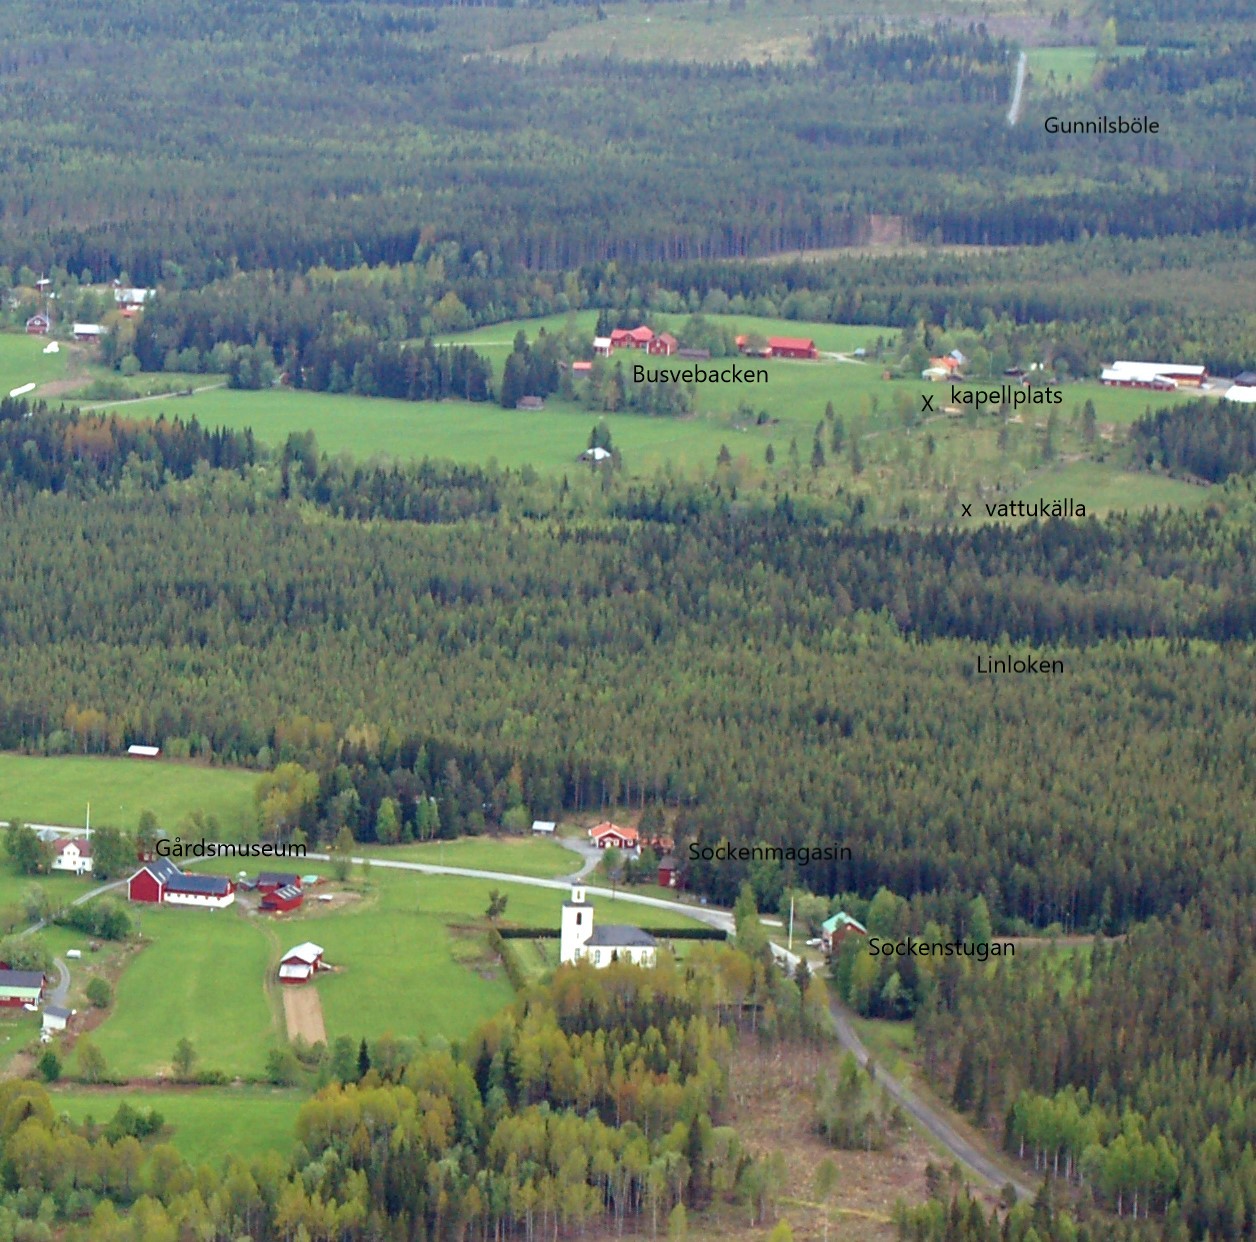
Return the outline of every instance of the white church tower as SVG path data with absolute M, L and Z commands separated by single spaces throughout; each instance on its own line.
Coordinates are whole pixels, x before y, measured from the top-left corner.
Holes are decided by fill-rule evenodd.
M 594 915 L 593 906 L 586 901 L 584 886 L 573 886 L 571 893 L 571 898 L 563 903 L 561 922 L 560 962 L 565 964 L 577 961 L 581 955 L 581 951 L 593 933 Z

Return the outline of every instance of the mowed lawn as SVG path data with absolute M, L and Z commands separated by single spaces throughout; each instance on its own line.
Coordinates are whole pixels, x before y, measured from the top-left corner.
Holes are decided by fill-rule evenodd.
M 580 855 L 548 839 L 482 838 L 461 838 L 453 841 L 389 846 L 357 846 L 355 856 L 502 872 L 541 878 L 553 878 L 569 874 L 580 868 L 582 861 Z
M 0 753 L 0 819 L 74 826 L 85 825 L 87 803 L 91 804 L 92 823 L 134 831 L 142 811 L 150 809 L 171 835 L 185 816 L 196 809 L 217 818 L 226 837 L 235 838 L 252 831 L 255 811 L 253 792 L 259 774 L 240 769 L 203 766 L 191 763 L 85 756 L 38 757 Z
M 64 378 L 67 358 L 63 342 L 57 354 L 46 354 L 42 352 L 48 341 L 47 337 L 29 336 L 22 332 L 0 332 L 0 398 L 6 397 L 12 390 L 30 383 L 42 384 Z M 31 393 L 31 398 L 37 398 L 39 393 Z
M 269 1052 L 278 1042 L 277 1022 L 265 986 L 277 951 L 264 923 L 243 917 L 235 906 L 221 911 L 135 905 L 143 935 L 150 940 L 134 957 L 119 980 L 114 1007 L 95 1035 L 112 1075 L 141 1078 L 168 1072 L 175 1044 L 186 1035 L 199 1053 L 198 1069 L 219 1069 L 230 1075 L 261 1075 Z
M 165 1119 L 167 1130 L 159 1139 L 173 1144 L 190 1162 L 218 1166 L 231 1154 L 247 1160 L 274 1151 L 286 1157 L 293 1145 L 297 1113 L 308 1096 L 304 1092 L 260 1087 L 239 1088 L 226 1087 L 163 1091 L 92 1090 L 54 1089 L 51 1094 L 53 1109 L 78 1125 L 90 1117 L 97 1126 L 107 1123 L 122 1102 L 138 1110 L 156 1109 Z

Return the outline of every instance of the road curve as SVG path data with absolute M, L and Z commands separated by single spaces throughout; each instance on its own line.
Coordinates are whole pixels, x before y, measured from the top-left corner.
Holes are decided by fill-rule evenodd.
M 446 875 L 524 885 L 562 891 L 572 888 L 572 880 L 568 878 L 550 879 L 490 871 L 374 858 L 368 859 L 355 856 L 349 860 L 356 865 L 367 863 L 372 866 L 436 875 Z M 730 933 L 734 930 L 732 914 L 722 910 L 600 887 L 584 886 L 587 893 L 645 906 L 681 913 L 695 920 Z M 330 861 L 330 855 L 310 853 L 305 857 L 318 861 Z
M 942 1113 L 920 1099 L 911 1089 L 877 1066 L 876 1079 L 901 1106 L 960 1163 L 998 1191 L 1010 1181 L 1021 1198 L 1032 1199 L 1036 1192 L 1029 1184 L 1008 1175 L 952 1127 Z M 482 870 L 353 856 L 351 863 L 435 875 L 448 875 L 564 891 L 573 885 L 570 878 L 551 879 Z M 731 912 L 628 892 L 585 886 L 588 893 L 646 907 L 679 912 L 699 922 L 732 934 L 735 926 Z M 838 1040 L 862 1064 L 868 1063 L 869 1053 L 852 1028 L 848 1011 L 836 1000 L 831 1003 L 831 1015 Z M 772 942 L 771 949 L 778 962 L 790 970 L 797 966 L 799 956 Z M 70 904 L 80 904 L 127 882 L 119 880 L 93 888 Z M 313 861 L 330 861 L 329 855 L 312 853 L 306 856 Z M 27 935 L 45 926 L 41 921 L 20 934 Z

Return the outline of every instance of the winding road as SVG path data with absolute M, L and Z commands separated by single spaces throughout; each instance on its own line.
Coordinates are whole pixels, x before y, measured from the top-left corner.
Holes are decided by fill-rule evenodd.
M 1032 1200 L 1036 1192 L 1032 1186 L 1012 1176 L 956 1130 L 942 1110 L 933 1106 L 878 1065 L 875 1070 L 876 1081 L 957 1161 L 997 1192 L 1010 1182 L 1020 1198 Z M 583 866 L 570 876 L 555 879 L 521 876 L 516 874 L 391 860 L 352 858 L 353 863 L 434 875 L 450 875 L 564 891 L 596 866 L 597 854 L 590 856 L 587 849 L 566 841 L 560 842 L 581 855 Z M 732 934 L 735 928 L 732 914 L 725 910 L 599 887 L 585 886 L 588 893 L 653 908 L 679 910 L 695 920 Z M 871 1060 L 869 1052 L 853 1029 L 851 1013 L 835 999 L 829 1008 L 838 1040 L 864 1066 Z M 798 965 L 799 957 L 771 941 L 771 949 L 777 961 L 790 971 Z M 319 861 L 329 861 L 328 855 L 310 853 L 307 857 Z
M 998 1192 L 1010 1182 L 1021 1198 L 1032 1199 L 1036 1192 L 1031 1185 L 1009 1174 L 955 1129 L 943 1111 L 929 1103 L 878 1065 L 875 1070 L 876 1081 L 957 1161 Z M 563 841 L 565 846 L 581 857 L 581 866 L 568 876 L 551 879 L 502 872 L 354 856 L 351 863 L 431 875 L 447 875 L 563 891 L 589 874 L 596 866 L 600 855 L 587 845 Z M 597 886 L 587 886 L 588 893 L 646 907 L 681 912 L 695 920 L 733 935 L 735 928 L 732 914 L 726 910 Z M 838 1042 L 866 1066 L 871 1056 L 853 1029 L 851 1013 L 835 999 L 829 1008 Z M 48 997 L 49 1003 L 63 1005 L 70 981 L 69 971 L 64 962 L 56 958 L 59 980 Z M 125 879 L 96 886 L 70 903 L 76 906 L 124 885 Z M 799 956 L 770 941 L 774 958 L 791 972 L 799 963 Z M 21 932 L 30 935 L 47 925 L 42 920 Z M 314 861 L 330 861 L 330 855 L 311 853 L 305 856 Z

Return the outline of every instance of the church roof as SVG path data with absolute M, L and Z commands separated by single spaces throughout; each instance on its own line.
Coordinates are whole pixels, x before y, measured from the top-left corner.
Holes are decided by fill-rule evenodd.
M 605 925 L 594 929 L 586 942 L 586 946 L 605 948 L 620 948 L 653 947 L 656 943 L 653 936 L 639 928 L 627 925 Z

